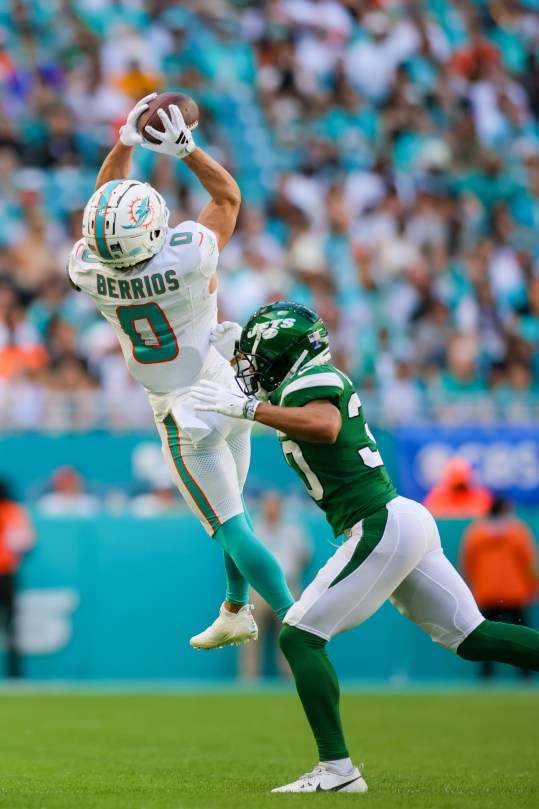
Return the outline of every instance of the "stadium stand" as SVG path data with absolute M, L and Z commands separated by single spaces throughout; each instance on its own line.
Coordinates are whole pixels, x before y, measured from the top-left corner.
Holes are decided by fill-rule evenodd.
M 374 401 L 373 420 L 389 425 L 434 418 L 448 422 L 533 420 L 539 414 L 539 3 L 535 0 L 390 2 L 357 0 L 270 0 L 266 2 L 127 0 L 8 0 L 0 10 L 0 416 L 3 427 L 15 429 L 144 429 L 153 425 L 145 394 L 128 378 L 115 338 L 86 297 L 71 290 L 64 275 L 67 252 L 80 234 L 81 210 L 92 191 L 99 166 L 134 100 L 155 89 L 182 89 L 196 98 L 202 111 L 197 141 L 224 160 L 242 187 L 244 204 L 237 232 L 221 259 L 221 317 L 243 321 L 256 305 L 286 296 L 320 311 L 332 333 L 334 359 Z M 182 166 L 137 149 L 133 174 L 156 185 L 168 200 L 173 222 L 197 214 L 202 204 L 200 192 Z M 129 396 L 129 413 L 121 406 Z

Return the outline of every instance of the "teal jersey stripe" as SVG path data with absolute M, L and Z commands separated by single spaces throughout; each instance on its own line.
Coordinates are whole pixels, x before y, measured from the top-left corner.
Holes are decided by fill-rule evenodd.
M 175 466 L 182 481 L 196 505 L 215 532 L 221 527 L 221 522 L 213 509 L 206 496 L 194 478 L 192 477 L 183 460 L 181 452 L 181 442 L 178 427 L 173 417 L 169 414 L 164 420 L 165 428 L 167 432 L 168 444 Z
M 98 251 L 101 257 L 113 257 L 106 240 L 106 219 L 105 215 L 109 200 L 113 191 L 123 180 L 116 180 L 109 183 L 108 187 L 101 195 L 96 213 L 95 228 L 95 232 Z

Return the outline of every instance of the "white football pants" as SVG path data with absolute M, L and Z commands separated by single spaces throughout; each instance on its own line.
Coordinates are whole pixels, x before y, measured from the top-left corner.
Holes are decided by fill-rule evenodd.
M 384 508 L 353 526 L 347 539 L 322 569 L 285 616 L 283 621 L 327 640 L 364 622 L 388 599 L 399 611 L 431 636 L 432 640 L 454 652 L 465 638 L 484 620 L 467 585 L 444 555 L 436 522 L 428 510 L 415 501 L 399 496 L 387 504 Z
M 172 479 L 188 505 L 211 537 L 223 523 L 244 511 L 242 493 L 250 462 L 250 434 L 253 422 L 242 419 L 236 419 L 216 413 L 194 411 L 194 405 L 200 403 L 187 392 L 176 398 L 167 416 L 162 420 L 155 420 L 162 443 L 162 451 Z M 204 373 L 204 378 L 213 379 L 231 387 L 236 385 L 233 372 L 229 365 L 220 364 Z

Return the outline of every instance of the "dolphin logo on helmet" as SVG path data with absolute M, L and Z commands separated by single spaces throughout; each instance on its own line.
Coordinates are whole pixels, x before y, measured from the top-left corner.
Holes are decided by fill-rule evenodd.
M 133 229 L 141 226 L 148 227 L 153 223 L 153 209 L 150 202 L 150 197 L 149 195 L 140 200 L 134 200 L 131 207 L 131 215 L 134 221 L 134 224 L 126 225 L 122 225 L 123 230 Z M 138 201 L 138 208 L 135 215 L 135 207 Z M 149 221 L 145 221 L 150 217 L 151 217 Z
M 169 211 L 162 196 L 148 184 L 133 180 L 113 180 L 100 187 L 89 200 L 84 211 L 82 232 L 89 248 L 103 265 L 122 269 L 148 260 L 161 249 L 165 241 L 168 228 Z

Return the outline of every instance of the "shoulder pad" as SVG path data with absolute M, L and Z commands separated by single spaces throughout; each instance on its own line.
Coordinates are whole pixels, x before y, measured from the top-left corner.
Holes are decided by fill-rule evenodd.
M 318 366 L 307 369 L 303 375 L 298 374 L 285 384 L 284 388 L 280 396 L 280 405 L 290 394 L 305 390 L 317 388 L 326 388 L 332 391 L 338 390 L 340 391 L 344 390 L 344 383 L 342 378 L 336 370 L 331 366 Z

